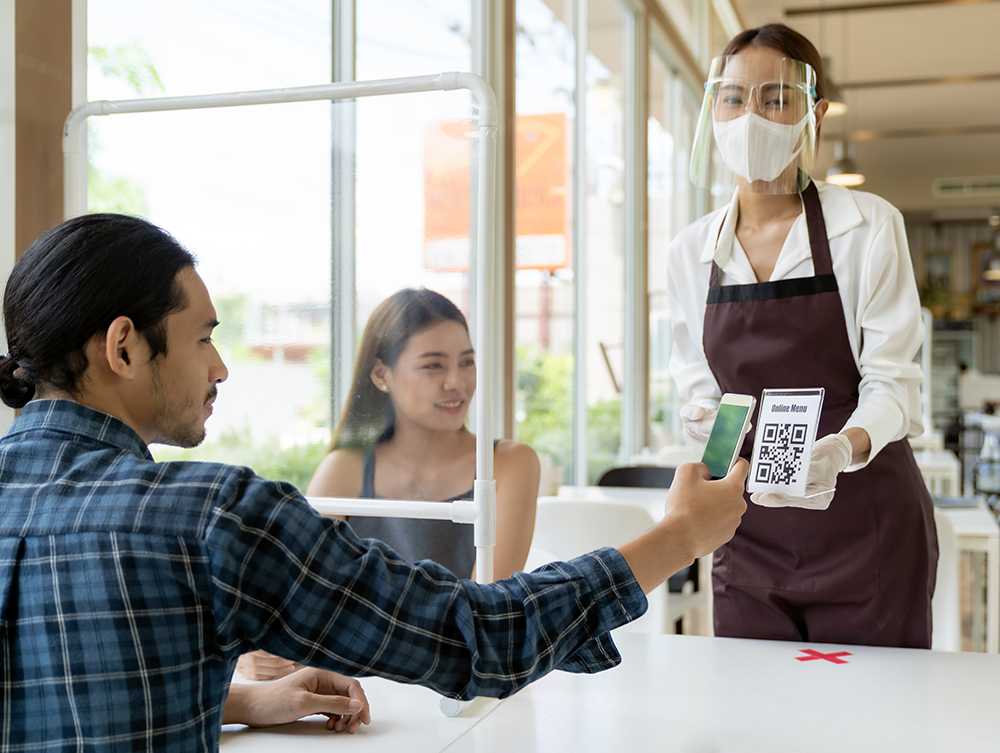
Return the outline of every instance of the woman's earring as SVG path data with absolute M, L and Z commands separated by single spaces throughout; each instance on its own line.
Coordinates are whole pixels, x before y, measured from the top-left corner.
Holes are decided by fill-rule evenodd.
M 385 392 L 388 392 L 388 386 L 384 384 L 382 385 L 381 386 L 381 390 Z

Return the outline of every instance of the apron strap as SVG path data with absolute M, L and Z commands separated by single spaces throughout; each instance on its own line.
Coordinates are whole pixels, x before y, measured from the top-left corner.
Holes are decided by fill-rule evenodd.
M 719 286 L 719 268 L 713 258 L 709 284 L 709 289 L 711 289 Z M 718 240 L 721 235 L 721 231 L 726 219 L 723 219 L 719 226 L 715 242 L 717 250 L 718 244 Z
M 810 180 L 802 193 L 808 232 L 814 268 L 814 275 L 819 276 L 833 274 L 832 261 L 825 222 L 817 189 L 814 182 Z

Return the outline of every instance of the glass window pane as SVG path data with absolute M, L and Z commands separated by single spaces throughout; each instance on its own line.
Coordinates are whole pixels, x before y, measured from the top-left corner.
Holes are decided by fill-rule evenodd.
M 649 351 L 649 411 L 651 447 L 655 451 L 661 447 L 685 443 L 678 413 L 681 404 L 669 372 L 672 338 L 665 297 L 667 249 L 674 236 L 697 217 L 697 189 L 691 184 L 688 173 L 696 119 L 700 104 L 662 57 L 654 49 L 649 60 L 648 180 L 649 213 L 648 270 L 650 330 Z
M 677 136 L 674 146 L 676 151 L 674 181 L 677 198 L 677 226 L 678 231 L 695 220 L 701 213 L 699 209 L 699 196 L 704 192 L 693 185 L 689 177 L 689 170 L 697 120 L 701 104 L 700 98 L 684 87 L 679 78 L 674 78 L 674 88 L 676 94 L 677 108 L 676 130 Z
M 571 257 L 572 195 L 575 43 L 571 29 L 571 2 L 558 0 L 519 0 L 517 4 L 515 177 L 516 183 L 516 360 L 516 409 L 517 439 L 550 456 L 555 466 L 567 474 L 572 462 L 573 355 L 575 292 Z
M 586 310 L 580 313 L 586 317 L 584 350 L 586 375 L 588 482 L 594 482 L 601 472 L 618 463 L 621 440 L 621 388 L 624 376 L 624 336 L 625 244 L 624 221 L 625 139 L 624 45 L 626 19 L 619 4 L 613 0 L 590 0 L 588 12 L 587 86 L 585 200 L 584 206 L 586 234 L 583 240 L 586 265 Z
M 460 308 L 473 327 L 471 314 L 472 196 L 478 138 L 473 128 L 472 96 L 464 91 L 398 95 L 361 99 L 354 104 L 354 187 L 355 221 L 354 258 L 356 303 L 355 332 L 358 341 L 371 314 L 378 304 L 400 289 L 425 287 L 449 298 Z M 356 76 L 360 81 L 471 70 L 471 3 L 442 0 L 415 3 L 410 0 L 387 0 L 381 3 L 357 2 L 357 47 Z M 351 141 L 337 147 L 351 149 Z
M 693 40 L 697 40 L 696 24 L 698 0 L 658 0 L 660 5 L 683 39 L 692 40 L 690 45 L 694 54 L 698 54 L 697 46 Z M 705 3 L 709 0 L 701 0 Z
M 156 86 L 149 83 L 147 62 L 153 65 L 164 87 L 163 94 L 188 95 L 318 84 L 331 80 L 331 5 L 302 0 L 248 0 L 237 5 L 231 0 L 173 0 L 168 3 L 140 3 L 127 0 L 87 0 L 88 45 L 91 53 L 88 81 L 89 99 L 136 98 L 135 80 L 146 83 L 139 95 L 161 96 Z
M 709 46 L 707 51 L 706 62 L 717 56 L 722 55 L 724 50 L 730 41 L 730 36 L 723 25 L 713 5 L 709 4 Z
M 363 0 L 356 3 L 356 24 L 357 44 L 356 67 L 358 80 L 377 79 L 432 74 L 447 71 L 471 71 L 471 2 L 458 0 Z
M 356 180 L 356 318 L 358 338 L 376 304 L 403 287 L 427 287 L 449 297 L 469 315 L 470 197 L 471 157 L 475 143 L 471 136 L 470 97 L 465 91 L 371 98 L 357 101 Z M 390 0 L 380 3 L 357 3 L 357 79 L 366 80 L 471 70 L 471 50 L 468 39 L 471 22 L 470 4 L 449 0 L 415 3 L 410 0 Z
M 669 372 L 669 358 L 671 347 L 670 329 L 665 300 L 666 250 L 679 224 L 675 218 L 675 173 L 676 139 L 672 128 L 675 113 L 673 91 L 674 83 L 672 74 L 658 55 L 652 54 L 649 61 L 648 168 L 648 248 L 649 344 L 649 399 L 650 445 L 653 451 L 679 442 L 677 422 L 677 398 Z
M 92 118 L 89 209 L 134 212 L 165 228 L 194 253 L 222 322 L 214 336 L 229 369 L 229 380 L 221 386 L 205 444 L 192 451 L 154 447 L 158 460 L 186 456 L 248 465 L 266 476 L 287 479 L 303 488 L 325 448 L 325 428 L 329 423 L 328 376 L 330 245 L 330 117 L 327 103 L 304 103 Z M 303 2 L 253 1 L 234 14 L 231 2 L 181 0 L 157 4 L 92 0 L 88 3 L 89 99 L 110 99 L 197 94 L 318 84 L 331 80 L 330 7 Z

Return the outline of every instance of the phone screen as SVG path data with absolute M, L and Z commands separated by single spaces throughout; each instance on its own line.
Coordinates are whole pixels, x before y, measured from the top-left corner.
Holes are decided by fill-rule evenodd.
M 713 479 L 724 478 L 728 474 L 730 466 L 739 450 L 743 437 L 742 431 L 751 407 L 722 403 L 720 407 L 708 442 L 702 460 L 708 467 Z

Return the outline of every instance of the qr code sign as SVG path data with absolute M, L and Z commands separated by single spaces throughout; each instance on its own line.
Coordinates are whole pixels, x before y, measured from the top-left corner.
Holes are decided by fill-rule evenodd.
M 781 423 L 766 423 L 758 437 L 760 449 L 755 480 L 760 483 L 785 485 L 795 483 L 802 468 L 802 456 L 806 444 L 808 429 L 807 424 Z

